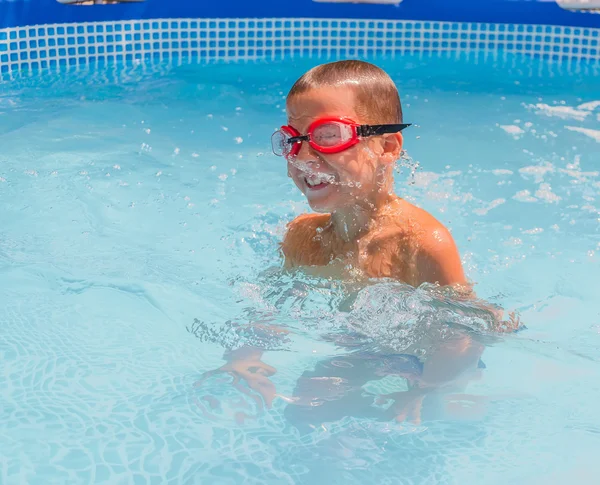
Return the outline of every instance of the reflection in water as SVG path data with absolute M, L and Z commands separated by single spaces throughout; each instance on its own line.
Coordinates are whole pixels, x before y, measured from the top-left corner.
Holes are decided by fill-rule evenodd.
M 345 283 L 309 277 L 296 272 L 293 276 L 282 274 L 267 276 L 257 284 L 241 283 L 240 292 L 252 296 L 253 304 L 238 319 L 215 325 L 196 319 L 188 330 L 203 341 L 217 343 L 226 348 L 226 363 L 218 369 L 205 373 L 198 381 L 198 405 L 204 414 L 212 419 L 224 418 L 241 424 L 255 418 L 277 398 L 286 400 L 285 418 L 302 433 L 324 428 L 330 423 L 349 417 L 385 422 L 410 422 L 416 424 L 435 419 L 462 419 L 480 416 L 486 397 L 463 394 L 467 383 L 478 377 L 484 365 L 481 359 L 485 343 L 489 342 L 497 325 L 493 309 L 479 301 L 466 299 L 451 290 L 429 285 L 416 288 L 396 282 L 379 280 L 371 284 Z M 277 370 L 262 360 L 264 350 L 294 351 L 296 336 L 334 345 L 336 352 L 302 372 L 291 395 L 280 394 L 271 378 Z

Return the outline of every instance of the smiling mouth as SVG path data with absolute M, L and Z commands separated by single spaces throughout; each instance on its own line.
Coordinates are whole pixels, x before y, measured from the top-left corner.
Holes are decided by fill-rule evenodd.
M 311 190 L 320 190 L 325 188 L 331 185 L 335 182 L 335 178 L 333 175 L 325 174 L 320 174 L 317 173 L 304 176 L 304 181 L 307 187 Z
M 318 181 L 310 180 L 308 178 L 304 178 L 305 182 L 308 188 L 312 190 L 317 190 L 322 189 L 330 185 L 330 183 L 324 181 L 322 182 Z
M 339 180 L 337 175 L 333 173 L 320 172 L 319 169 L 322 162 L 321 160 L 310 160 L 312 161 L 302 162 L 296 161 L 294 164 L 296 168 L 300 171 L 301 179 L 304 183 L 306 188 L 310 191 L 316 191 L 324 189 L 332 185 L 337 184 Z

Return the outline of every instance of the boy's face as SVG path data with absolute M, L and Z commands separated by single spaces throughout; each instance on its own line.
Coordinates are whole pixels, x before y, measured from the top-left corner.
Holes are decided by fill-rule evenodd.
M 298 155 L 288 160 L 288 173 L 298 187 L 306 197 L 312 209 L 318 212 L 330 212 L 374 201 L 379 190 L 386 186 L 385 178 L 390 176 L 388 168 L 398 159 L 402 144 L 402 136 L 398 134 L 379 136 L 363 139 L 357 144 L 339 153 L 325 154 L 314 150 L 307 142 L 303 142 Z M 349 86 L 315 88 L 297 96 L 287 104 L 288 124 L 302 134 L 306 134 L 309 126 L 316 120 L 327 117 L 348 118 L 359 124 L 368 124 L 355 111 L 356 102 L 354 92 Z

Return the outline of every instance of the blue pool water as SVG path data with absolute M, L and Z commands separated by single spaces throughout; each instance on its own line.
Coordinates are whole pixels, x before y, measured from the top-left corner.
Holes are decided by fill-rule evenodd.
M 270 154 L 269 135 L 285 121 L 284 96 L 295 79 L 318 60 L 230 64 L 114 67 L 5 80 L 0 88 L 0 484 L 210 484 L 261 483 L 502 484 L 595 483 L 600 436 L 597 411 L 600 398 L 599 236 L 600 68 L 582 63 L 550 63 L 507 57 L 448 58 L 401 56 L 377 61 L 399 84 L 407 122 L 416 123 L 405 135 L 408 156 L 395 178 L 398 193 L 427 209 L 451 228 L 479 296 L 510 310 L 518 310 L 527 329 L 514 335 L 491 339 L 480 320 L 431 288 L 416 290 L 387 282 L 355 287 L 299 274 L 281 275 L 278 248 L 287 221 L 308 208 L 288 177 L 282 160 Z M 429 344 L 457 332 L 468 332 L 486 347 L 482 359 L 486 367 L 467 377 L 451 396 L 426 397 L 418 420 L 399 421 L 379 396 L 408 389 L 398 373 L 419 368 L 419 362 L 403 355 L 426 355 Z M 204 374 L 223 365 L 225 347 L 256 343 L 268 349 L 262 360 L 278 371 L 270 378 L 280 396 L 269 410 L 258 395 L 225 374 Z M 235 331 L 235 324 L 256 323 L 288 327 L 289 337 Z M 304 388 L 315 406 L 302 406 L 289 398 Z

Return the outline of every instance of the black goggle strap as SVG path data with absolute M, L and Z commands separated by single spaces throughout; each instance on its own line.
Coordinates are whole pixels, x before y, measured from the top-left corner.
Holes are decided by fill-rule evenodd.
M 361 125 L 357 127 L 357 135 L 361 137 L 366 137 L 400 132 L 412 124 L 387 124 L 385 125 Z
M 305 141 L 309 141 L 310 138 L 309 135 L 302 135 L 304 136 L 299 136 L 287 138 L 286 142 L 289 144 L 292 144 L 301 142 Z

